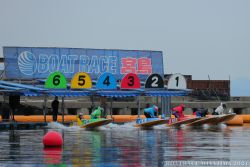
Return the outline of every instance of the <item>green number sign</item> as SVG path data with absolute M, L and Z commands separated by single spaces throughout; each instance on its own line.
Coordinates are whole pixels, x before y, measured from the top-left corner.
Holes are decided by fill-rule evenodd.
M 62 73 L 58 72 L 53 72 L 55 73 L 50 74 L 45 83 L 45 88 L 54 89 L 54 88 L 63 89 L 67 88 L 67 81 L 65 77 Z

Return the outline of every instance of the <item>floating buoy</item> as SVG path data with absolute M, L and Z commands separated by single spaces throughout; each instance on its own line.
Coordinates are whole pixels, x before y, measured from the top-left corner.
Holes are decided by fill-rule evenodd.
M 236 115 L 234 118 L 226 122 L 227 125 L 232 126 L 242 126 L 244 122 L 243 123 L 243 119 L 240 115 Z
M 47 133 L 43 138 L 43 143 L 45 147 L 61 147 L 63 143 L 62 135 L 60 133 L 53 131 L 51 131 Z

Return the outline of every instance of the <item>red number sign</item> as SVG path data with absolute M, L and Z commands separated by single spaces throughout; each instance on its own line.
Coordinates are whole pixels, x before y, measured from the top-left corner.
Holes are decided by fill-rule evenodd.
M 136 74 L 130 73 L 128 74 L 122 79 L 121 84 L 121 89 L 139 89 L 140 87 L 140 80 L 139 78 Z

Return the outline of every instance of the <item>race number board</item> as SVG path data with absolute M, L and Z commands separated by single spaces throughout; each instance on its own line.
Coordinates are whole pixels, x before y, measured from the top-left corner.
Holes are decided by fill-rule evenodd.
M 97 82 L 96 88 L 101 89 L 116 89 L 117 85 L 116 87 L 116 80 L 114 76 L 110 73 L 106 73 L 102 74 L 99 78 Z
M 130 73 L 126 75 L 125 76 L 122 80 L 121 83 L 121 89 L 139 89 L 140 87 L 140 80 L 139 78 L 136 74 Z
M 181 74 L 178 73 L 176 74 L 171 75 L 168 81 L 168 89 L 187 89 L 187 85 L 185 77 Z
M 60 72 L 55 72 L 51 74 L 50 74 L 45 83 L 45 88 L 53 89 L 57 88 L 55 89 L 59 88 L 57 89 L 63 89 L 67 88 L 67 81 L 64 75 Z
M 151 74 L 147 79 L 145 84 L 145 88 L 164 88 L 164 83 L 163 79 L 160 75 L 155 73 L 156 74 Z
M 76 73 L 73 77 L 71 81 L 71 89 L 85 89 L 92 88 L 92 81 L 90 77 L 87 73 L 81 72 L 77 72 L 79 73 Z

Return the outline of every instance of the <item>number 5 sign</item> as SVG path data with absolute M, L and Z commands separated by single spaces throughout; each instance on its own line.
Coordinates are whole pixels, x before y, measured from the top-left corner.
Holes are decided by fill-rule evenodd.
M 178 73 L 176 74 L 171 75 L 168 81 L 168 89 L 187 89 L 187 85 L 186 80 L 184 76 Z
M 79 72 L 75 74 L 71 81 L 71 89 L 79 89 L 88 88 L 92 88 L 92 81 L 90 77 L 87 73 L 81 72 Z
M 65 77 L 62 73 L 58 72 L 53 72 L 55 73 L 50 74 L 45 83 L 45 88 L 52 88 L 52 89 L 54 88 L 63 89 L 67 88 L 67 81 Z

